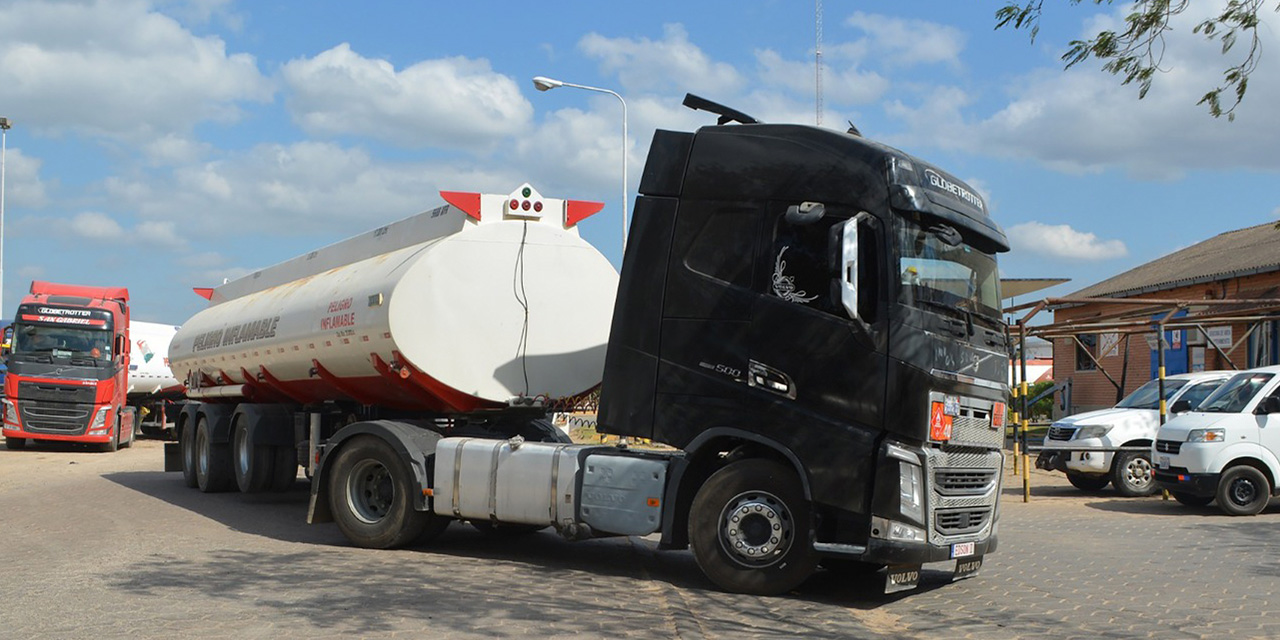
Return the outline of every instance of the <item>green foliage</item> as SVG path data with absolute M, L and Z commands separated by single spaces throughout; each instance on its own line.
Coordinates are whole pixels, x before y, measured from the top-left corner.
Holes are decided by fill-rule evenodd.
M 1038 401 L 1031 406 L 1028 415 L 1028 419 L 1033 420 L 1045 419 L 1051 416 L 1055 399 L 1053 394 Z M 1054 381 L 1045 381 L 1028 384 L 1028 399 L 1035 397 L 1054 385 Z M 1021 414 L 1022 409 L 1021 398 L 1015 400 L 1010 396 L 1007 403 L 1011 411 L 1017 411 Z
M 1119 31 L 1103 30 L 1091 39 L 1072 41 L 1061 58 L 1068 68 L 1092 58 L 1102 61 L 1102 69 L 1120 77 L 1122 85 L 1137 84 L 1141 100 L 1150 88 L 1156 71 L 1167 71 L 1160 66 L 1166 49 L 1165 34 L 1171 30 L 1170 21 L 1188 9 L 1190 0 L 1135 0 L 1132 4 L 1133 10 L 1125 19 L 1125 28 Z M 1222 55 L 1226 56 L 1243 36 L 1249 45 L 1244 60 L 1227 68 L 1223 73 L 1223 83 L 1206 93 L 1196 104 L 1205 106 L 1214 118 L 1226 115 L 1229 121 L 1234 121 L 1234 109 L 1244 100 L 1250 74 L 1256 69 L 1261 51 L 1257 30 L 1260 23 L 1258 14 L 1268 0 L 1228 0 L 1226 7 L 1216 16 L 1205 20 L 1194 27 L 1192 33 L 1220 42 Z M 1038 35 L 1044 0 L 1005 0 L 1006 4 L 996 11 L 997 29 L 1008 26 L 1028 30 L 1032 41 Z M 1088 0 L 1096 5 L 1112 4 L 1114 0 Z M 1228 94 L 1230 105 L 1223 109 L 1223 92 Z M 1086 0 L 1067 0 L 1074 6 Z

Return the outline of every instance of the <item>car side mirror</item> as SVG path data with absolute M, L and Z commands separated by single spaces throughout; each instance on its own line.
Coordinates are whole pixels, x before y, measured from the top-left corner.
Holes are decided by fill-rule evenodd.
M 1261 402 L 1257 410 L 1257 413 L 1262 414 L 1267 414 L 1280 413 L 1280 397 L 1272 396 L 1268 396 Z
M 1184 399 L 1180 399 L 1173 403 L 1170 409 L 1171 413 L 1183 413 L 1191 410 L 1192 408 L 1190 402 Z

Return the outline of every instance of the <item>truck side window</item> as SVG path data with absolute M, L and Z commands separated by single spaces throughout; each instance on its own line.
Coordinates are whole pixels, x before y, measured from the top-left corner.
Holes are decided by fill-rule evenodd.
M 772 295 L 787 301 L 832 314 L 843 315 L 838 309 L 838 301 L 832 298 L 831 283 L 834 276 L 833 268 L 828 259 L 829 234 L 832 226 L 842 220 L 829 216 L 812 224 L 802 225 L 789 224 L 781 214 L 775 221 L 772 246 L 769 253 L 771 277 L 767 285 Z

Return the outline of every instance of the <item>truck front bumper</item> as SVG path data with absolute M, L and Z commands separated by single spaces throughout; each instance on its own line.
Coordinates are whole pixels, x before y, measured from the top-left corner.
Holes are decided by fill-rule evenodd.
M 1220 473 L 1191 473 L 1185 468 L 1172 467 L 1168 469 L 1154 469 L 1154 479 L 1161 488 L 1169 491 L 1201 497 L 1210 497 L 1215 496 L 1219 481 Z
M 962 555 L 956 555 L 956 545 L 941 546 L 924 543 L 917 543 L 876 539 L 868 541 L 867 549 L 862 559 L 870 563 L 890 565 L 916 565 L 932 562 L 939 562 L 984 556 L 997 550 L 998 536 L 994 534 L 987 538 L 973 543 L 973 552 Z

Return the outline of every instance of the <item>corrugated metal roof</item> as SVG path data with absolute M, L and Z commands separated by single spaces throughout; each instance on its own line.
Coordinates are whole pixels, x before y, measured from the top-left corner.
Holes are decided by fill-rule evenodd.
M 1066 296 L 1070 298 L 1103 297 L 1122 298 L 1197 284 L 1280 270 L 1280 232 L 1272 222 L 1223 233 L 1140 266 Z

